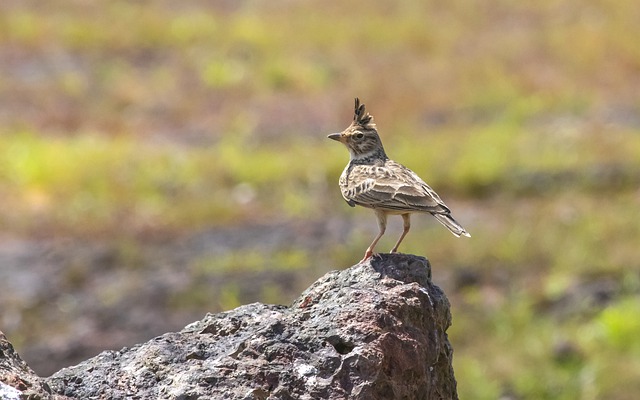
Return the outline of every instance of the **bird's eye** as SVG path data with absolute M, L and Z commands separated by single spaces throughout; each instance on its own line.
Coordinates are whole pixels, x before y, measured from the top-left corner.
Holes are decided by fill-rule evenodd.
M 360 132 L 359 132 L 355 135 L 356 139 L 362 139 L 364 136 L 364 134 Z

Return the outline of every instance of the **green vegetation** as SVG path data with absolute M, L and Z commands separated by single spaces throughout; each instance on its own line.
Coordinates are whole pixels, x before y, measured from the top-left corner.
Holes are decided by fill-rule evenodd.
M 472 235 L 471 240 L 456 240 L 429 218 L 414 217 L 414 225 L 401 250 L 428 256 L 434 267 L 434 279 L 450 296 L 454 321 L 450 332 L 461 399 L 496 399 L 503 395 L 521 399 L 633 399 L 640 390 L 640 286 L 638 254 L 640 239 L 640 89 L 637 77 L 640 66 L 640 3 L 629 0 L 607 1 L 472 2 L 457 0 L 446 2 L 281 2 L 177 5 L 163 2 L 0 4 L 0 91 L 3 95 L 0 117 L 0 221 L 4 235 L 23 238 L 78 237 L 115 244 L 119 269 L 145 271 L 142 248 L 149 237 L 181 237 L 206 230 L 286 221 L 312 225 L 331 219 L 347 219 L 355 226 L 346 238 L 301 248 L 268 248 L 255 242 L 221 255 L 194 254 L 184 267 L 197 283 L 170 294 L 171 309 L 219 311 L 252 301 L 285 302 L 330 268 L 344 268 L 358 260 L 376 231 L 370 211 L 349 209 L 338 196 L 337 179 L 348 158 L 346 151 L 324 136 L 349 124 L 353 97 L 359 95 L 375 118 L 389 154 L 417 172 L 439 192 Z M 36 314 L 24 318 L 25 331 L 12 333 L 14 342 L 33 340 L 41 326 Z M 91 270 L 77 266 L 67 271 L 68 290 L 85 283 Z M 390 248 L 401 224 L 393 219 L 380 249 Z M 244 278 L 258 275 L 262 281 L 258 291 L 247 289 Z M 106 291 L 102 302 L 111 303 L 119 295 Z

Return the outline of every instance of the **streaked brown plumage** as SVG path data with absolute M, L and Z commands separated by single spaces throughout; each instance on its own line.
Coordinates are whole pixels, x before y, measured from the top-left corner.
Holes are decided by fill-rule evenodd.
M 435 191 L 424 182 L 419 176 L 409 169 L 387 157 L 371 115 L 367 113 L 363 104 L 356 97 L 354 119 L 350 126 L 342 132 L 329 135 L 328 138 L 339 141 L 347 147 L 351 157 L 339 180 L 339 185 L 344 198 L 351 207 L 358 205 L 373 209 L 378 219 L 379 233 L 365 252 L 363 261 L 372 256 L 375 246 L 386 230 L 387 215 L 399 214 L 404 218 L 404 231 L 391 251 L 395 253 L 410 228 L 410 213 L 430 213 L 457 237 L 464 236 L 470 237 L 469 233 L 451 216 L 451 212 Z

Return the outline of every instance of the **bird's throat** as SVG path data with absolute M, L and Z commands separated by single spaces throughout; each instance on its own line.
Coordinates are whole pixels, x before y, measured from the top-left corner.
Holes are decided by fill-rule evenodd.
M 376 161 L 381 160 L 386 160 L 387 158 L 386 154 L 385 154 L 384 150 L 380 149 L 374 149 L 370 151 L 365 153 L 356 153 L 350 150 L 350 162 L 353 164 L 370 164 Z

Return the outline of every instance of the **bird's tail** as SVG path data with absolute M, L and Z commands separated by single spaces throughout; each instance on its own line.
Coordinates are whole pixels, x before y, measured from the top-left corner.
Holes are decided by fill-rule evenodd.
M 448 229 L 457 237 L 464 236 L 468 237 L 472 236 L 450 215 L 448 214 L 432 214 L 436 219 Z

